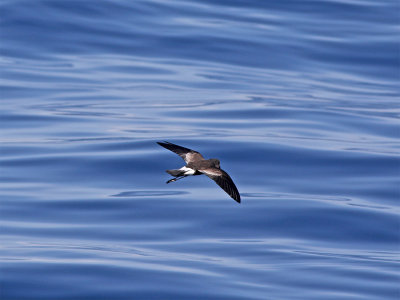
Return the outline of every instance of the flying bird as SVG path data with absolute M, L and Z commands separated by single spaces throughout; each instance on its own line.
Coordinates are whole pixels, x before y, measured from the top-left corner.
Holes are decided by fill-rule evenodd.
M 220 169 L 220 161 L 217 159 L 210 159 L 206 160 L 199 152 L 168 142 L 156 142 L 161 146 L 179 155 L 186 163 L 186 165 L 179 169 L 166 170 L 166 172 L 174 177 L 166 182 L 167 184 L 178 180 L 188 176 L 205 174 L 206 175 L 213 180 L 232 198 L 239 203 L 241 202 L 240 194 L 232 179 L 224 170 Z

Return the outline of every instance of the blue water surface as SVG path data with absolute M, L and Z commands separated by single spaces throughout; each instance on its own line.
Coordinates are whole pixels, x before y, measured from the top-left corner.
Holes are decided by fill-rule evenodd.
M 0 2 L 0 69 L 1 74 L 0 151 L 0 299 L 66 299 L 70 300 L 99 299 L 400 299 L 399 270 L 400 226 L 399 97 L 400 91 L 399 4 L 398 0 L 285 0 L 281 1 L 201 0 L 116 0 L 112 1 L 4 0 Z M 242 195 L 242 203 L 238 204 L 206 176 L 191 177 L 166 185 L 169 176 L 164 170 L 183 166 L 184 161 L 155 143 L 163 139 L 199 151 L 207 158 L 218 157 L 222 168 L 231 175 Z

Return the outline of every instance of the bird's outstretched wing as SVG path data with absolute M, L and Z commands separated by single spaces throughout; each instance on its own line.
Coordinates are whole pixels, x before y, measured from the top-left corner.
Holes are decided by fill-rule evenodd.
M 157 142 L 159 145 L 179 155 L 187 164 L 194 161 L 204 160 L 204 158 L 199 152 L 171 143 L 164 141 L 166 142 Z
M 241 200 L 240 195 L 238 190 L 230 176 L 224 171 L 222 169 L 214 168 L 205 168 L 207 169 L 202 169 L 198 171 L 206 175 L 213 180 L 228 194 L 236 201 L 240 204 Z

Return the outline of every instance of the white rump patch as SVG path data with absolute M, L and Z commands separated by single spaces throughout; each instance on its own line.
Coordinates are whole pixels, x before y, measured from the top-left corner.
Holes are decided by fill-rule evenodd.
M 184 171 L 184 175 L 194 175 L 195 171 L 195 170 L 192 169 L 185 166 L 179 169 L 180 170 Z

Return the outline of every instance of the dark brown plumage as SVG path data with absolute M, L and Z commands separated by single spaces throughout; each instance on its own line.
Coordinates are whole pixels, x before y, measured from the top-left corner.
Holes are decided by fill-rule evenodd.
M 220 168 L 220 161 L 217 159 L 212 159 L 206 160 L 199 152 L 177 145 L 167 142 L 156 142 L 161 146 L 179 155 L 186 163 L 186 165 L 180 169 L 170 170 L 166 172 L 175 177 L 166 183 L 170 183 L 190 175 L 199 175 L 204 174 L 213 180 L 228 194 L 236 201 L 239 203 L 241 202 L 240 194 L 230 176 Z

